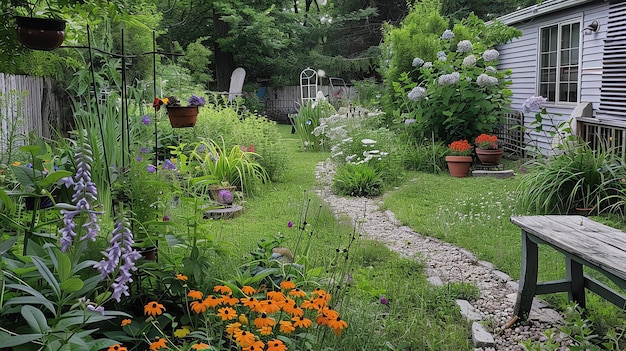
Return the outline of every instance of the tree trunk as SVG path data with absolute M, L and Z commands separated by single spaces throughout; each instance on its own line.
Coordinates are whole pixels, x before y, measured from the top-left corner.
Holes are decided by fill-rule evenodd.
M 215 37 L 214 55 L 216 84 L 217 91 L 229 91 L 230 77 L 234 68 L 234 60 L 232 52 L 223 51 L 218 43 L 218 39 L 227 37 L 230 28 L 228 23 L 221 20 L 221 15 L 214 6 L 213 11 L 213 18 Z

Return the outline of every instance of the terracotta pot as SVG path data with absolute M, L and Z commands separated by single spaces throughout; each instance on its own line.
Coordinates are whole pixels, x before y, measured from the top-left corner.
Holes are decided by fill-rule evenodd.
M 451 176 L 456 177 L 465 177 L 468 175 L 472 162 L 472 156 L 446 156 L 446 160 L 450 174 Z
M 182 107 L 167 107 L 167 112 L 172 128 L 194 127 L 197 119 L 198 111 L 198 106 L 186 106 Z
M 36 50 L 44 50 L 49 51 L 57 48 L 64 42 L 66 22 L 62 20 L 47 18 L 40 18 L 16 16 L 17 34 L 18 39 L 25 47 Z
M 477 148 L 476 153 L 481 163 L 485 165 L 492 165 L 499 164 L 501 158 L 504 151 L 503 149 L 483 149 Z

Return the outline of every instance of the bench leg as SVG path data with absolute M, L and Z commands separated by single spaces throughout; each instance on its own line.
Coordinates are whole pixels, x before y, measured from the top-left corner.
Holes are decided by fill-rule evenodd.
M 585 308 L 585 292 L 583 270 L 583 265 L 571 259 L 570 257 L 566 257 L 566 275 L 567 279 L 570 283 L 570 288 L 568 292 L 568 296 L 570 300 L 576 302 L 581 308 Z
M 526 231 L 522 230 L 522 265 L 518 292 L 514 312 L 515 316 L 526 320 L 531 309 L 532 303 L 536 290 L 538 267 L 538 245 L 531 240 L 530 236 Z

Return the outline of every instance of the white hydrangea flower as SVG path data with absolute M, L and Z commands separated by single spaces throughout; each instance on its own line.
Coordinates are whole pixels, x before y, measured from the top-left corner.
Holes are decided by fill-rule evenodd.
M 466 57 L 465 57 L 462 63 L 463 66 L 472 67 L 476 65 L 476 58 L 474 55 L 470 55 Z
M 446 62 L 447 61 L 447 57 L 446 56 L 442 56 L 437 59 L 442 62 Z
M 437 52 L 436 56 L 438 57 L 436 58 L 445 57 L 446 57 L 446 55 L 444 51 L 439 51 L 440 52 Z
M 492 74 L 496 74 L 497 73 L 497 69 L 495 67 L 491 66 L 488 66 L 485 68 L 485 72 Z
M 419 67 L 423 65 L 424 64 L 424 60 L 420 58 L 417 57 L 413 59 L 412 64 L 413 67 Z
M 454 34 L 451 30 L 447 29 L 443 32 L 443 33 L 440 38 L 444 40 L 448 40 L 454 38 L 455 35 Z
M 418 86 L 414 88 L 408 93 L 408 98 L 413 101 L 417 101 L 422 98 L 424 97 L 426 91 L 425 88 Z
M 461 40 L 457 45 L 457 49 L 456 51 L 460 53 L 465 53 L 470 52 L 473 48 L 473 47 L 472 43 L 468 40 Z
M 498 79 L 494 77 L 492 77 L 484 73 L 480 75 L 479 75 L 476 81 L 479 86 L 482 87 L 494 86 L 498 84 Z
M 491 50 L 486 50 L 483 54 L 483 60 L 487 62 L 489 62 L 497 60 L 499 56 L 499 52 L 498 51 L 494 49 L 489 49 Z
M 439 78 L 439 85 L 452 85 L 456 84 L 459 80 L 461 75 L 457 72 L 452 72 L 454 73 L 441 75 Z
M 422 68 L 428 69 L 426 68 L 431 68 L 433 67 L 433 63 L 429 61 L 430 62 L 425 62 L 422 66 Z

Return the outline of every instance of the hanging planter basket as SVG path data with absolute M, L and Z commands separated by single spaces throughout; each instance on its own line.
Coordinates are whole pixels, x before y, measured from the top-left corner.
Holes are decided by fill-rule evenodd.
M 65 36 L 65 32 L 66 22 L 63 20 L 48 18 L 41 18 L 16 16 L 17 35 L 18 39 L 25 47 L 36 50 L 45 50 L 47 51 L 56 49 L 63 43 Z
M 196 122 L 199 110 L 198 106 L 187 106 L 183 107 L 178 106 L 174 107 L 167 107 L 167 112 L 172 128 L 194 127 Z

